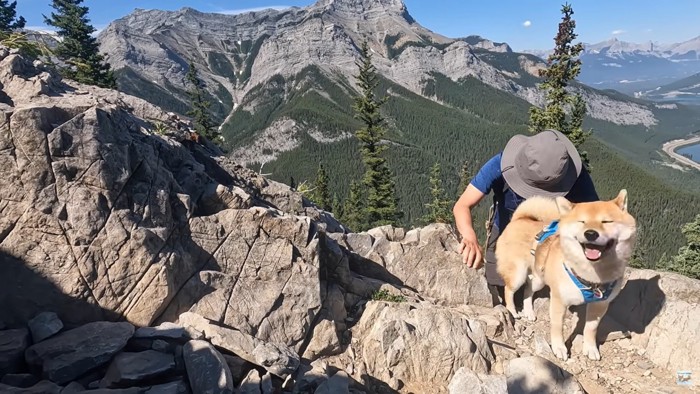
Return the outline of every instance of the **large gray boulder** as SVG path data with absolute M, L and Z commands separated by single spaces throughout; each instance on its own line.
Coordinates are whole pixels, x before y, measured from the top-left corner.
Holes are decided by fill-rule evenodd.
M 508 393 L 517 394 L 584 394 L 583 389 L 573 375 L 550 361 L 541 357 L 535 356 L 512 359 L 508 363 L 505 371 Z
M 42 310 L 55 311 L 71 327 L 91 321 L 124 319 L 140 327 L 174 319 L 189 309 L 265 341 L 280 343 L 300 349 L 324 301 L 327 284 L 321 279 L 318 232 L 344 230 L 332 217 L 310 205 L 301 195 L 283 184 L 269 181 L 222 156 L 218 148 L 203 140 L 199 144 L 175 134 L 156 135 L 153 122 L 162 122 L 169 129 L 180 127 L 179 119 L 174 125 L 170 115 L 140 99 L 114 91 L 62 80 L 49 71 L 38 69 L 20 55 L 0 52 L 0 82 L 10 104 L 0 116 L 0 165 L 5 170 L 0 180 L 0 263 L 4 269 L 0 281 L 0 297 L 6 306 L 0 309 L 0 320 L 11 326 L 24 324 Z
M 25 364 L 24 359 L 24 352 L 30 344 L 29 333 L 27 329 L 15 329 L 11 330 L 4 330 L 0 331 L 0 377 L 8 374 L 20 372 Z
M 27 363 L 46 379 L 59 384 L 65 384 L 109 362 L 115 354 L 122 350 L 134 333 L 134 326 L 126 322 L 117 323 L 107 322 L 93 322 L 62 333 L 28 348 L 25 354 Z
M 674 273 L 649 270 L 629 269 L 626 274 L 626 282 L 622 292 L 612 303 L 604 319 L 614 321 L 615 325 L 629 331 L 632 345 L 643 350 L 649 359 L 659 367 L 671 370 L 698 370 L 700 366 L 700 342 L 687 339 L 700 335 L 700 280 L 693 279 Z
M 208 342 L 200 340 L 193 340 L 184 345 L 183 354 L 189 379 L 190 385 L 194 393 L 209 394 L 232 394 L 234 389 L 233 382 L 230 371 L 223 356 Z
M 361 319 L 353 330 L 353 338 L 356 338 L 357 353 L 361 355 L 365 370 L 356 372 L 374 377 L 384 382 L 396 381 L 397 383 L 425 389 L 432 386 L 438 393 L 438 388 L 445 389 L 455 371 L 462 367 L 481 373 L 488 373 L 495 359 L 481 325 L 473 317 L 454 309 L 427 304 L 399 303 L 373 301 L 368 303 Z

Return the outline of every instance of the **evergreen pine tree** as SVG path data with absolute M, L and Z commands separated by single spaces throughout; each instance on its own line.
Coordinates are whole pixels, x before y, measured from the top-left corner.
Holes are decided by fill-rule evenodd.
M 364 231 L 370 228 L 368 225 L 366 214 L 366 206 L 365 204 L 366 198 L 363 192 L 363 186 L 361 182 L 355 181 L 353 180 L 350 185 L 350 190 L 348 199 L 346 200 L 342 210 L 343 212 L 343 222 L 351 231 L 358 232 Z
M 465 190 L 471 181 L 472 175 L 470 170 L 471 166 L 468 160 L 465 160 L 460 170 L 459 179 L 459 183 L 457 193 L 457 197 L 461 196 L 461 195 Z
M 9 2 L 9 0 L 0 0 L 0 32 L 7 33 L 17 29 L 21 29 L 25 27 L 26 21 L 21 15 L 17 19 L 16 10 L 17 1 Z
M 26 21 L 22 16 L 17 17 L 16 9 L 17 1 L 9 2 L 9 0 L 0 0 L 0 44 L 5 47 L 18 49 L 23 56 L 32 59 L 36 59 L 43 53 L 47 53 L 48 49 L 45 45 L 29 40 L 26 33 L 20 30 L 25 27 Z
M 446 198 L 444 190 L 442 186 L 441 173 L 441 169 L 439 164 L 437 161 L 431 168 L 430 180 L 431 188 L 430 192 L 432 197 L 431 203 L 425 204 L 428 209 L 428 213 L 423 217 L 423 221 L 427 224 L 434 223 L 451 223 L 453 216 L 450 209 L 452 202 Z
M 344 208 L 339 199 L 337 195 L 337 194 L 334 193 L 331 205 L 331 211 L 336 219 L 342 222 L 344 221 Z
M 663 268 L 682 274 L 695 279 L 700 279 L 700 214 L 698 214 L 693 221 L 683 226 L 682 231 L 687 240 L 687 244 L 679 249 L 678 254 L 667 261 L 663 262 Z
M 204 82 L 199 78 L 197 69 L 193 61 L 190 61 L 189 68 L 186 78 L 189 89 L 187 92 L 191 103 L 191 108 L 187 115 L 193 117 L 194 121 L 195 129 L 199 134 L 214 142 L 218 142 L 219 138 L 219 133 L 212 121 L 210 111 L 209 113 L 210 102 L 204 98 L 205 88 Z
M 329 179 L 326 171 L 322 164 L 319 165 L 316 178 L 314 184 L 315 188 L 311 199 L 322 209 L 326 211 L 332 211 L 331 199 L 328 185 Z
M 296 190 L 297 186 L 294 177 L 290 176 L 290 185 L 289 185 L 292 190 Z
M 378 79 L 375 67 L 372 63 L 372 56 L 367 42 L 363 41 L 361 48 L 361 61 L 357 62 L 359 73 L 356 77 L 362 93 L 356 97 L 354 106 L 355 116 L 364 123 L 364 127 L 356 131 L 355 135 L 360 142 L 362 159 L 365 167 L 365 172 L 362 181 L 367 191 L 366 216 L 367 224 L 371 227 L 389 224 L 396 225 L 403 215 L 399 210 L 393 177 L 382 154 L 387 147 L 380 142 L 385 134 L 384 120 L 380 112 L 380 107 L 387 101 L 388 97 L 376 98 L 374 90 L 378 85 Z
M 583 50 L 582 43 L 572 44 L 577 36 L 574 31 L 577 23 L 572 19 L 573 9 L 569 4 L 564 4 L 561 10 L 563 16 L 555 40 L 554 52 L 548 57 L 546 68 L 539 71 L 540 76 L 544 78 L 544 82 L 538 86 L 546 92 L 546 103 L 544 109 L 534 106 L 530 108 L 530 131 L 536 133 L 546 129 L 553 128 L 565 134 L 577 148 L 586 166 L 590 168 L 587 152 L 580 150 L 580 146 L 591 133 L 583 130 L 583 121 L 586 114 L 586 104 L 580 93 L 574 95 L 566 90 L 570 82 L 575 80 L 581 70 L 581 61 L 578 57 Z
M 104 56 L 99 53 L 99 45 L 92 35 L 96 30 L 89 22 L 87 17 L 88 7 L 80 6 L 83 0 L 53 0 L 52 6 L 57 12 L 51 14 L 50 18 L 44 16 L 45 24 L 57 28 L 57 34 L 61 39 L 55 51 L 58 58 L 69 66 L 60 68 L 60 72 L 65 76 L 78 82 L 110 88 L 116 88 L 116 81 L 109 64 L 104 61 Z

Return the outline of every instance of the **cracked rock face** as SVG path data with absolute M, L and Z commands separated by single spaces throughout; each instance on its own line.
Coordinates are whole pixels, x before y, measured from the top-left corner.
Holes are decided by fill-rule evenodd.
M 232 304 L 220 311 L 218 319 L 268 339 L 279 336 L 273 328 L 281 308 L 297 308 L 302 312 L 293 324 L 308 325 L 320 307 L 320 291 L 306 291 L 320 288 L 316 252 L 306 247 L 312 236 L 310 217 L 316 218 L 314 229 L 343 230 L 331 216 L 308 206 L 299 195 L 239 167 L 201 145 L 185 144 L 152 134 L 146 119 L 167 120 L 167 114 L 144 101 L 108 90 L 65 83 L 49 72 L 41 72 L 20 56 L 4 51 L 6 57 L 0 60 L 0 82 L 4 87 L 6 107 L 0 119 L 0 161 L 4 173 L 0 180 L 0 245 L 3 273 L 0 283 L 0 298 L 5 306 L 0 312 L 0 320 L 8 324 L 22 324 L 43 310 L 55 311 L 69 326 L 96 320 L 124 318 L 139 326 L 147 326 L 163 313 L 174 298 L 180 301 L 178 307 L 189 308 L 183 288 L 203 271 L 216 271 L 230 285 L 220 296 Z M 281 215 L 282 211 L 309 215 L 305 218 Z M 261 285 L 258 297 L 251 297 L 251 288 Z M 297 329 L 293 342 L 304 339 Z M 36 296 L 26 298 L 27 290 Z

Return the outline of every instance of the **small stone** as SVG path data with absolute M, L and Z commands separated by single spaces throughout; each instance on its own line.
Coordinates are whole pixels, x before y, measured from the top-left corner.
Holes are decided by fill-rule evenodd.
M 583 367 L 579 364 L 581 363 L 575 363 L 568 368 L 571 373 L 575 375 L 578 375 L 583 372 Z
M 542 334 L 537 333 L 534 337 L 534 346 L 535 354 L 547 358 L 553 356 L 553 352 L 551 350 L 550 346 L 547 341 Z
M 649 370 L 654 368 L 654 364 L 646 360 L 641 360 L 636 363 L 637 367 L 644 370 Z
M 644 371 L 643 375 L 644 377 L 648 377 L 652 374 L 651 370 L 647 370 L 645 371 Z
M 622 339 L 621 339 L 617 342 L 618 346 L 619 346 L 624 349 L 628 349 L 630 348 L 632 344 L 630 339 L 628 338 L 624 338 Z
M 504 374 L 504 369 L 503 362 L 499 360 L 495 362 L 493 366 L 493 372 L 496 374 L 500 375 Z
M 62 330 L 63 326 L 62 322 L 54 312 L 42 312 L 27 322 L 27 324 L 31 332 L 34 344 L 40 342 L 56 334 Z
M 639 349 L 637 352 L 637 353 L 639 356 L 643 356 L 646 352 L 646 350 L 644 349 Z
M 630 333 L 625 331 L 614 331 L 610 333 L 609 333 L 606 338 L 606 343 L 631 337 Z

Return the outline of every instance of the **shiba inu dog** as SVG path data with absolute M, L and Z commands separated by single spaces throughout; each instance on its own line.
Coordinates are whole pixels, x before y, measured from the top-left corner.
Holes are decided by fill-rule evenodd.
M 562 328 L 566 310 L 569 306 L 586 304 L 586 318 L 583 336 L 583 353 L 593 360 L 601 360 L 596 339 L 598 326 L 610 303 L 620 292 L 626 267 L 631 257 L 636 239 L 636 220 L 628 211 L 627 192 L 623 188 L 614 200 L 573 204 L 564 197 L 548 198 L 537 196 L 528 199 L 518 206 L 511 220 L 497 241 L 496 249 L 497 269 L 505 283 L 504 295 L 507 308 L 514 317 L 522 317 L 535 321 L 532 294 L 547 285 L 550 290 L 550 305 L 551 347 L 557 357 L 565 361 L 568 357 L 567 350 L 563 337 Z M 513 294 L 525 284 L 522 313 L 518 314 L 513 301 Z

